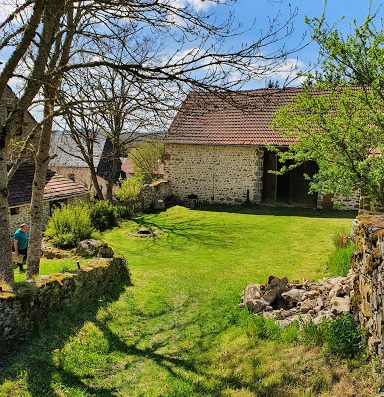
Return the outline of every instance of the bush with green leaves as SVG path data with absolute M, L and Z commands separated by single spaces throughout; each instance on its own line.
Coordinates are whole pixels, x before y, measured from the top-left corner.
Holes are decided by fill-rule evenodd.
M 119 203 L 119 207 L 124 207 L 119 210 L 121 216 L 124 218 L 129 218 L 131 217 L 140 210 L 140 196 L 141 190 L 143 186 L 143 180 L 141 176 L 137 177 L 132 177 L 121 181 L 121 185 L 115 189 L 115 195 Z
M 67 205 L 62 205 L 61 207 L 57 207 L 53 212 L 51 217 L 49 220 L 45 235 L 52 240 L 54 245 L 61 248 L 75 248 L 79 242 L 92 236 L 93 228 L 91 223 L 89 205 L 83 204 L 73 206 Z
M 110 203 L 107 201 L 101 200 L 96 202 L 90 206 L 90 219 L 93 227 L 99 231 L 103 231 L 109 229 L 117 225 L 117 209 Z

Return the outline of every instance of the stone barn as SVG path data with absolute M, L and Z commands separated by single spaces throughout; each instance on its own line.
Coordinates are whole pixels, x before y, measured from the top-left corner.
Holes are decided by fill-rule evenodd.
M 316 163 L 308 162 L 297 168 L 280 176 L 269 173 L 269 169 L 275 171 L 281 167 L 275 153 L 270 150 L 271 146 L 283 149 L 295 143 L 270 128 L 275 111 L 284 105 L 289 104 L 300 91 L 297 87 L 288 89 L 263 89 L 232 94 L 224 99 L 219 94 L 193 93 L 189 94 L 174 120 L 165 138 L 164 172 L 165 178 L 169 180 L 173 194 L 183 200 L 190 195 L 197 195 L 199 200 L 211 203 L 236 204 L 245 203 L 248 197 L 252 204 L 260 204 L 314 208 L 319 207 L 332 207 L 331 197 L 318 194 L 308 194 L 309 184 L 304 175 L 313 175 L 317 169 Z M 345 209 L 357 209 L 359 204 L 358 197 L 342 200 Z

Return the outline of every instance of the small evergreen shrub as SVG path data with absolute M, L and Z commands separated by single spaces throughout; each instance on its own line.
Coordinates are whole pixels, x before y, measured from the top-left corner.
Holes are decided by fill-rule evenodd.
M 65 205 L 55 209 L 49 221 L 45 234 L 48 238 L 52 239 L 54 245 L 60 248 L 75 248 L 80 241 L 91 237 L 93 229 L 90 219 L 89 206 L 84 204 L 80 204 L 75 206 Z
M 117 225 L 117 211 L 115 207 L 110 203 L 108 201 L 100 200 L 91 205 L 90 210 L 90 219 L 93 227 L 99 231 L 103 231 L 111 228 Z

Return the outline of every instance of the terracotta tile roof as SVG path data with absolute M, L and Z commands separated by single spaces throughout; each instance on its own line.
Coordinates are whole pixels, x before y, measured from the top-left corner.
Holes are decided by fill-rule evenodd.
M 18 169 L 9 182 L 9 205 L 12 207 L 30 203 L 32 195 L 32 187 L 34 172 L 34 164 L 24 163 Z M 46 176 L 46 185 L 44 191 L 44 200 L 49 200 L 60 199 L 82 195 L 88 193 L 87 189 L 81 185 L 54 172 L 49 170 Z
M 230 94 L 229 100 L 217 96 L 211 93 L 190 93 L 178 113 L 165 138 L 166 143 L 202 144 L 221 145 L 263 145 L 268 144 L 285 146 L 295 142 L 272 130 L 270 126 L 273 119 L 274 112 L 281 107 L 289 103 L 302 91 L 298 88 L 290 88 L 288 89 L 265 89 L 235 93 Z

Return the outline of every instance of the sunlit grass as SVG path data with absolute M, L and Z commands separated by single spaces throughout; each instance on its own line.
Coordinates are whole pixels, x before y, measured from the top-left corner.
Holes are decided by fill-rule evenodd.
M 132 275 L 133 286 L 128 287 L 114 303 L 103 302 L 102 308 L 73 308 L 69 314 L 62 314 L 23 352 L 8 360 L 5 368 L 0 368 L 0 395 L 7 395 L 7 390 L 12 390 L 12 395 L 113 396 L 208 396 L 338 396 L 375 396 L 377 388 L 370 366 L 359 363 L 358 369 L 344 362 L 329 362 L 319 351 L 286 345 L 271 341 L 256 342 L 246 334 L 250 314 L 237 307 L 242 289 L 249 283 L 265 282 L 270 275 L 315 279 L 325 276 L 328 253 L 333 250 L 332 237 L 335 231 L 350 225 L 352 215 L 290 210 L 237 210 L 230 213 L 226 207 L 208 211 L 193 211 L 177 206 L 162 213 L 144 216 L 105 233 L 103 237 L 116 251 L 127 258 Z M 141 226 L 160 230 L 164 233 L 158 238 L 134 238 L 131 233 Z M 53 261 L 48 261 L 46 266 L 53 266 Z

